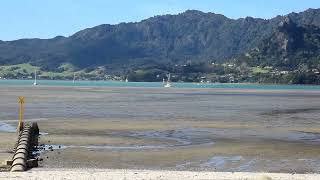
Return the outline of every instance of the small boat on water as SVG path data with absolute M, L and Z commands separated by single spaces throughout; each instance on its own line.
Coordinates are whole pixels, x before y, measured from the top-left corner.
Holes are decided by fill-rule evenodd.
M 130 82 L 128 80 L 128 76 L 125 80 L 126 83 Z
M 169 72 L 168 77 L 168 79 L 165 85 L 164 86 L 164 87 L 169 88 L 172 86 L 171 83 L 170 78 L 171 74 Z
M 34 77 L 34 81 L 33 85 L 36 86 L 38 85 L 37 80 L 37 71 L 35 69 Z
M 76 76 L 74 72 L 73 80 L 73 84 L 75 84 Z

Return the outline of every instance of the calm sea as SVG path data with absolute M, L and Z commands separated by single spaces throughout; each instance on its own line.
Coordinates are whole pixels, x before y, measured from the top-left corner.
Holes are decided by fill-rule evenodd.
M 247 89 L 273 89 L 275 90 L 280 89 L 291 90 L 289 89 L 296 90 L 320 90 L 320 86 L 312 85 L 273 85 L 251 84 L 225 83 L 172 83 L 172 88 L 214 88 Z M 127 82 L 111 81 L 76 81 L 74 84 L 72 81 L 56 80 L 39 80 L 38 83 L 43 86 L 85 86 L 108 87 L 163 87 L 163 82 L 131 82 L 125 83 Z M 0 86 L 30 86 L 33 84 L 33 80 L 0 80 Z

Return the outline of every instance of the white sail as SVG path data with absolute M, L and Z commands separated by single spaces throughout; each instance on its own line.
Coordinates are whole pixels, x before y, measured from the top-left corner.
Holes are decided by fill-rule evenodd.
M 35 86 L 38 85 L 37 82 L 37 71 L 35 69 L 34 77 L 34 81 L 33 85 Z
M 76 76 L 74 72 L 73 81 L 73 85 L 75 82 Z
M 170 77 L 171 79 L 171 75 L 169 72 L 168 77 L 168 79 L 165 85 L 164 86 L 164 87 L 169 88 L 171 87 L 171 81 Z

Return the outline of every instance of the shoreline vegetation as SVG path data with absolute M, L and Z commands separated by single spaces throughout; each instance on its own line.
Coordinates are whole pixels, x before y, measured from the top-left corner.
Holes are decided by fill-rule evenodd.
M 317 87 L 320 85 L 314 84 L 281 84 L 263 83 L 251 83 L 247 82 L 239 83 L 229 83 L 211 82 L 202 83 L 194 82 L 172 82 L 176 84 L 182 83 L 185 84 L 192 84 L 199 85 L 204 84 L 202 85 L 209 84 L 215 84 L 220 85 L 218 84 L 225 85 L 259 85 L 263 86 L 282 85 L 287 86 L 285 85 L 291 86 L 295 86 L 299 87 L 299 86 L 303 87 L 304 86 Z M 77 82 L 110 82 L 121 83 L 125 83 L 125 81 L 121 80 L 90 80 L 84 79 L 82 80 L 77 80 L 76 83 L 77 85 Z M 0 79 L 0 83 L 2 81 L 32 81 L 33 83 L 33 79 Z M 72 82 L 72 80 L 68 79 L 63 80 L 56 79 L 58 80 L 46 79 L 41 79 L 36 81 L 55 81 L 68 82 Z M 155 82 L 147 81 L 145 82 L 138 81 L 134 82 L 127 82 L 130 83 L 163 83 L 161 82 Z M 134 88 L 135 86 L 131 87 Z M 228 89 L 228 87 L 225 88 Z M 41 85 L 44 86 L 46 85 Z M 185 87 L 188 88 L 190 87 Z
M 89 68 L 83 69 L 78 69 L 71 64 L 66 63 L 61 65 L 60 67 L 53 71 L 42 70 L 41 67 L 34 66 L 28 63 L 13 65 L 0 66 L 0 80 L 5 79 L 30 80 L 34 79 L 34 73 L 36 70 L 38 79 L 47 80 L 90 80 L 113 81 L 126 81 L 126 79 L 131 82 L 162 82 L 167 79 L 168 73 L 171 73 L 171 81 L 174 82 L 201 83 L 230 83 L 253 84 L 278 84 L 282 85 L 289 84 L 299 84 L 316 85 L 320 84 L 319 73 L 319 69 L 307 69 L 288 71 L 283 71 L 270 66 L 262 67 L 259 66 L 251 67 L 241 64 L 239 67 L 235 62 L 219 64 L 211 62 L 201 62 L 199 63 L 194 63 L 178 65 L 179 64 L 174 65 L 173 68 L 162 69 L 146 68 L 131 70 L 126 72 L 116 73 L 108 72 L 106 67 Z

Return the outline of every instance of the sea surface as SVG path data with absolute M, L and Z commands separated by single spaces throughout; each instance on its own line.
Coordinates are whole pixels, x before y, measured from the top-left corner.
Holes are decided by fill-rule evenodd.
M 172 83 L 172 88 L 215 88 L 246 89 L 266 89 L 275 90 L 279 89 L 288 90 L 292 89 L 293 90 L 320 90 L 320 86 L 314 85 L 284 85 L 264 84 L 228 83 Z M 38 84 L 41 86 L 68 86 L 91 87 L 152 87 L 156 88 L 159 87 L 163 87 L 163 82 L 138 82 L 104 81 L 76 81 L 74 84 L 72 81 L 60 80 L 38 80 Z M 0 86 L 30 86 L 33 84 L 33 80 L 0 80 Z

